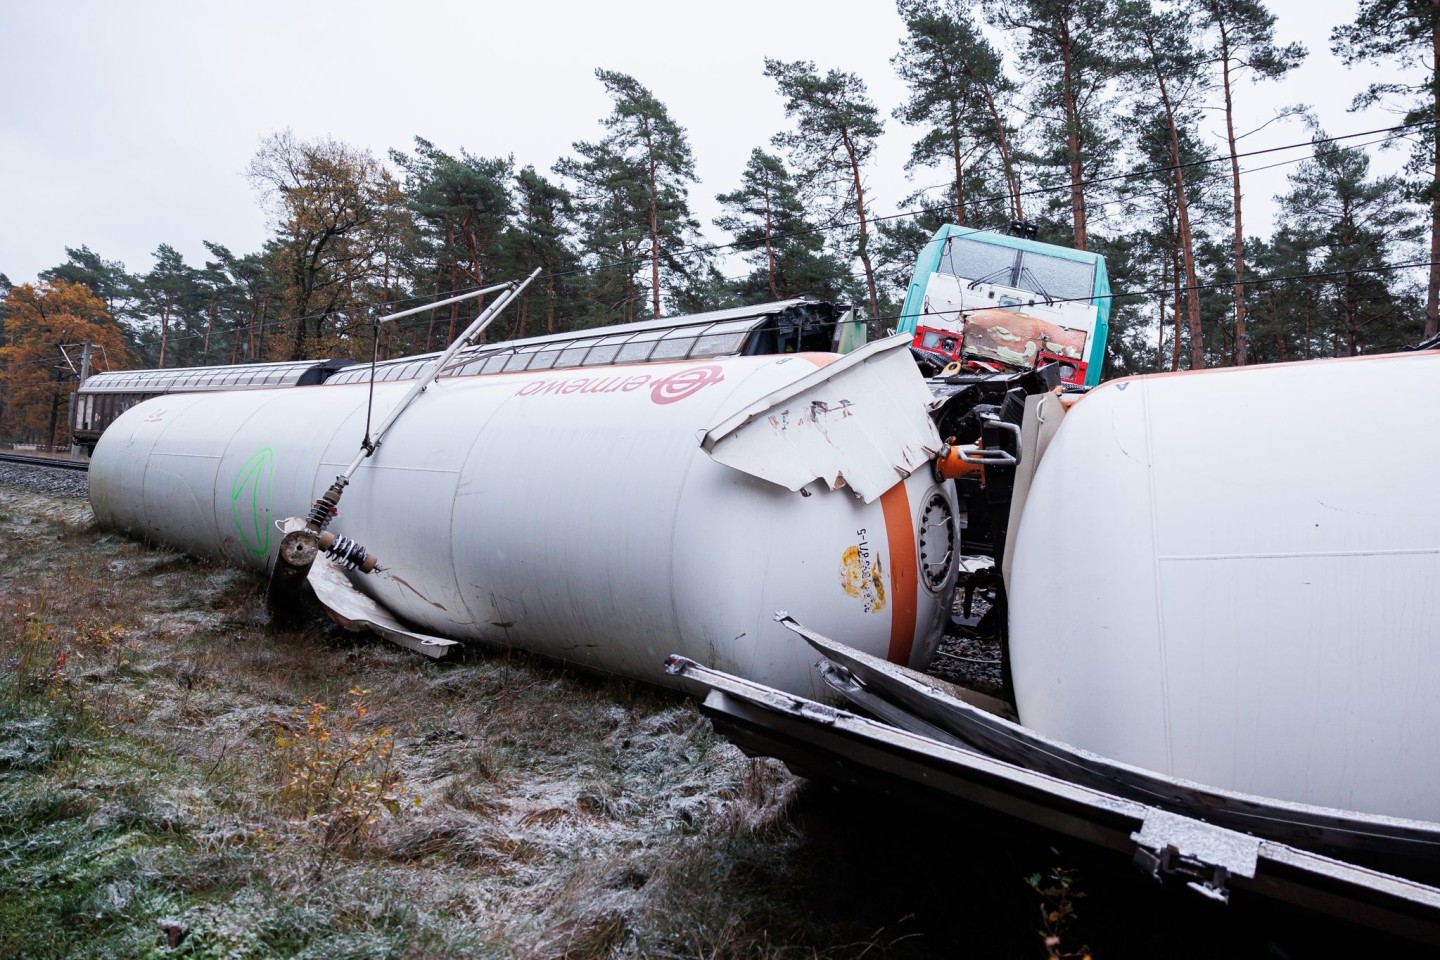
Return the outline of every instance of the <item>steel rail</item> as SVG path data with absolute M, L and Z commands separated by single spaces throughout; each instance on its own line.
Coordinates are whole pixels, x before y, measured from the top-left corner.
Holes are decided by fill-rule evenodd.
M 89 465 L 88 461 L 29 455 L 0 452 L 0 462 L 47 467 L 70 470 L 88 471 Z

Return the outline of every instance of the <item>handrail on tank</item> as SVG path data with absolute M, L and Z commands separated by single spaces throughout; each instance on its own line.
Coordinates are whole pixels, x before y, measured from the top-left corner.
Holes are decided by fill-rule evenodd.
M 282 539 L 267 593 L 267 601 L 273 613 L 283 617 L 288 616 L 318 554 L 324 552 L 346 567 L 368 573 L 378 568 L 378 559 L 360 544 L 325 529 L 335 515 L 343 492 L 361 463 L 378 449 L 385 435 L 405 410 L 440 374 L 456 353 L 484 330 L 542 271 L 537 268 L 525 279 L 475 291 L 435 304 L 400 312 L 377 320 L 377 333 L 379 323 L 484 294 L 499 289 L 504 290 L 427 369 L 386 417 L 372 437 L 367 433 L 355 458 L 324 493 L 314 501 L 302 527 L 288 530 Z
M 513 280 L 461 294 L 444 300 L 419 306 L 383 316 L 375 320 L 376 325 L 439 308 L 514 286 Z
M 467 327 L 415 382 L 404 396 L 376 430 L 373 438 L 367 437 L 360 452 L 336 481 L 342 486 L 347 483 L 361 463 L 378 449 L 385 434 L 403 412 L 440 374 L 455 354 L 483 331 L 542 271 L 538 266 L 524 281 L 513 281 L 476 291 L 420 308 L 400 312 L 377 320 L 377 324 L 426 310 L 501 289 L 506 290 Z

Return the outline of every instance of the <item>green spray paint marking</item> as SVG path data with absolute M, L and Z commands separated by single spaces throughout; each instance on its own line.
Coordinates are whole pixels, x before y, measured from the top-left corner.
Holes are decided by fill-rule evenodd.
M 267 446 L 249 457 L 242 466 L 231 489 L 232 516 L 242 542 L 251 553 L 264 556 L 269 551 L 271 526 L 269 521 L 273 450 Z

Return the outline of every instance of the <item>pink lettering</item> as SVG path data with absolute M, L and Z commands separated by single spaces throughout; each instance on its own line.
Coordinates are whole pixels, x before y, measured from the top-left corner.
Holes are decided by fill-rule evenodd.
M 591 381 L 579 392 L 584 393 L 603 393 L 612 392 L 618 388 L 620 382 L 619 378 L 611 377 Z

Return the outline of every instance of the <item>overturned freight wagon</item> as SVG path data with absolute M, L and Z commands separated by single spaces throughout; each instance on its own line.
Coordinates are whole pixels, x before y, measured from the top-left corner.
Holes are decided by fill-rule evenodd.
M 926 413 L 927 392 L 900 338 L 842 355 L 831 351 L 843 312 L 810 300 L 475 348 L 455 354 L 448 374 L 430 385 L 350 479 L 331 532 L 379 557 L 380 569 L 341 580 L 330 567 L 321 594 L 345 621 L 375 623 L 391 636 L 431 654 L 458 640 L 508 644 L 589 668 L 657 680 L 664 655 L 674 651 L 799 692 L 819 693 L 808 648 L 768 616 L 785 604 L 895 662 L 924 666 L 943 625 L 954 576 L 957 534 L 953 494 L 930 474 L 929 460 L 941 444 Z M 170 395 L 132 408 L 105 432 L 90 469 L 92 500 L 100 522 L 191 551 L 270 570 L 277 562 L 284 518 L 303 515 L 435 360 L 423 358 L 378 367 L 356 366 L 319 386 L 247 392 Z

